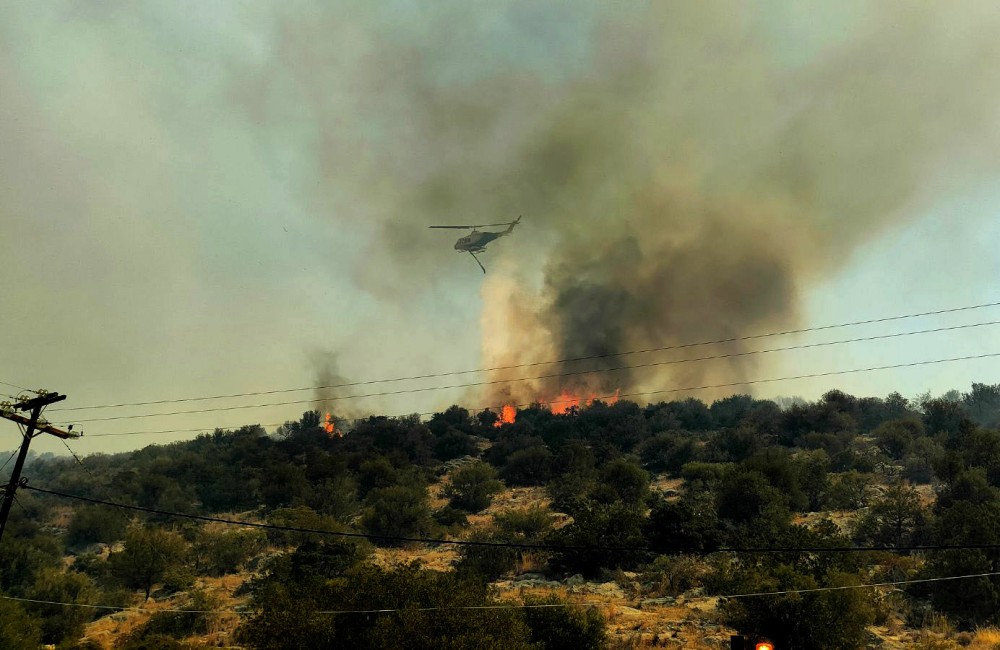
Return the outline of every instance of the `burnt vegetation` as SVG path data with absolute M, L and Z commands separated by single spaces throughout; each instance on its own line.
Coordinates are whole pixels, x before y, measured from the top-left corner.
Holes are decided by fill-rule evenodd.
M 720 596 L 983 574 L 970 580 L 916 582 L 896 591 L 858 589 L 718 600 L 719 622 L 740 632 L 772 639 L 779 648 L 857 648 L 868 642 L 871 625 L 915 627 L 938 615 L 962 629 L 1000 624 L 1000 434 L 1000 387 L 974 383 L 970 391 L 934 399 L 860 398 L 837 391 L 786 407 L 740 394 L 708 404 L 693 398 L 655 404 L 597 403 L 559 415 L 539 406 L 519 411 L 513 423 L 496 426 L 496 416 L 453 407 L 429 419 L 372 417 L 359 422 L 342 437 L 329 437 L 315 411 L 268 434 L 256 425 L 124 454 L 88 456 L 85 469 L 70 458 L 35 459 L 28 468 L 32 486 L 157 510 L 260 522 L 304 530 L 248 529 L 128 511 L 22 491 L 0 551 L 0 594 L 37 601 L 130 606 L 171 598 L 190 611 L 156 614 L 115 641 L 122 648 L 189 648 L 221 626 L 209 611 L 223 607 L 200 589 L 202 579 L 241 574 L 244 611 L 220 638 L 252 648 L 349 647 L 557 648 L 608 647 L 611 642 L 599 608 L 481 608 L 506 602 L 489 585 L 528 569 L 565 584 L 628 575 L 628 602 L 679 596 Z M 0 646 L 15 649 L 49 643 L 82 648 L 84 626 L 107 611 L 0 599 Z M 460 547 L 449 570 L 374 561 L 380 547 L 420 553 L 446 547 L 398 538 L 473 540 L 492 544 Z M 514 487 L 544 494 L 543 504 L 491 512 L 497 496 Z M 816 549 L 867 546 L 866 552 L 832 553 Z M 520 602 L 555 605 L 551 598 L 526 595 Z M 335 614 L 331 611 L 392 609 L 385 613 Z M 731 552 L 780 546 L 784 552 Z M 322 532 L 367 534 L 368 538 L 330 536 Z M 940 545 L 987 547 L 934 550 Z

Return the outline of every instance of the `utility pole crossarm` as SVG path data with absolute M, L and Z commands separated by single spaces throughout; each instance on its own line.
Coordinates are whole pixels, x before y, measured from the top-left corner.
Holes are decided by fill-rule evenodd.
M 38 422 L 34 427 L 37 432 L 42 432 L 50 434 L 63 439 L 69 439 L 78 438 L 83 434 L 61 430 L 49 424 Z M 0 417 L 29 427 L 32 423 L 30 419 L 16 413 L 0 411 Z
M 20 479 L 20 475 L 26 459 L 31 440 L 39 433 L 48 433 L 64 439 L 78 437 L 79 434 L 75 434 L 55 428 L 48 423 L 40 420 L 42 410 L 50 404 L 64 400 L 67 396 L 52 392 L 39 392 L 36 397 L 29 399 L 20 399 L 13 404 L 5 403 L 0 406 L 0 417 L 26 426 L 18 456 L 0 502 L 0 538 L 1 540 Z M 30 416 L 26 417 L 14 412 L 17 410 L 30 412 Z

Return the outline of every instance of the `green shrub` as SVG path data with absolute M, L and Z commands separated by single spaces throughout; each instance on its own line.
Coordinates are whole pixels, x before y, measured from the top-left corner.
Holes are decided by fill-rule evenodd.
M 531 631 L 524 621 L 522 611 L 515 609 L 466 609 L 495 603 L 485 582 L 452 572 L 444 573 L 420 569 L 416 563 L 387 569 L 370 565 L 357 565 L 342 578 L 319 582 L 294 585 L 264 582 L 254 591 L 251 612 L 236 637 L 249 648 L 265 650 L 299 650 L 303 648 L 347 648 L 358 649 L 405 648 L 415 650 L 446 648 L 457 650 L 538 650 L 530 642 Z M 325 610 L 367 610 L 371 609 L 398 609 L 404 611 L 381 614 L 338 616 L 332 624 L 330 616 L 318 613 Z M 422 612 L 421 608 L 441 608 Z
M 123 538 L 127 527 L 126 518 L 108 512 L 107 508 L 102 508 L 97 506 L 83 505 L 76 509 L 68 529 L 66 541 L 69 546 L 75 546 L 100 542 L 109 544 Z
M 399 485 L 385 488 L 377 488 L 371 491 L 366 499 L 367 507 L 362 518 L 362 525 L 367 533 L 378 536 L 393 537 L 408 537 L 425 536 L 430 533 L 432 522 L 430 516 L 429 501 L 426 488 L 422 486 Z M 376 543 L 382 545 L 399 545 L 400 542 L 390 539 L 372 539 Z
M 6 650 L 37 650 L 41 642 L 41 630 L 38 620 L 26 613 L 23 607 L 15 601 L 0 599 L 0 646 Z
M 109 557 L 111 574 L 123 586 L 144 591 L 147 600 L 153 585 L 171 576 L 173 582 L 186 582 L 186 578 L 182 576 L 187 553 L 187 546 L 183 539 L 175 533 L 153 528 L 134 527 L 126 533 L 124 550 Z
M 191 556 L 196 572 L 200 575 L 219 576 L 227 574 L 236 573 L 244 562 L 264 549 L 265 537 L 260 531 L 236 530 L 217 533 L 201 530 L 196 538 L 191 550 Z
M 432 516 L 434 521 L 440 525 L 449 528 L 457 527 L 461 528 L 468 525 L 468 517 L 466 512 L 460 509 L 447 505 L 434 512 Z
M 557 597 L 534 598 L 529 596 L 524 599 L 524 618 L 530 630 L 531 642 L 540 643 L 543 650 L 599 650 L 605 647 L 606 639 L 605 622 L 603 616 L 595 608 L 569 605 Z
M 776 648 L 797 648 L 821 650 L 854 650 L 863 646 L 867 637 L 867 626 L 874 621 L 874 609 L 871 602 L 871 589 L 844 589 L 763 597 L 732 598 L 723 601 L 720 606 L 725 623 L 751 638 L 763 638 L 772 641 Z M 812 589 L 822 586 L 846 586 L 860 583 L 857 576 L 833 572 L 826 575 L 822 582 L 787 565 L 780 565 L 769 569 L 751 569 L 742 571 L 733 585 L 738 593 L 744 593 Z
M 496 478 L 496 472 L 491 465 L 481 462 L 476 462 L 459 467 L 452 473 L 450 481 L 442 493 L 450 500 L 452 506 L 473 513 L 480 512 L 489 506 L 494 495 L 503 490 L 503 484 Z

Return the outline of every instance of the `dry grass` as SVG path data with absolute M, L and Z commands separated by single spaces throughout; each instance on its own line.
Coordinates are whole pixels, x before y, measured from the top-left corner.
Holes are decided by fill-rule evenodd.
M 158 611 L 183 607 L 189 601 L 184 593 L 157 601 L 151 600 L 144 602 L 138 601 L 133 605 L 147 611 L 122 611 L 104 616 L 88 624 L 85 629 L 84 638 L 96 641 L 108 650 L 112 649 L 116 641 L 134 631 L 149 620 Z M 233 610 L 245 602 L 245 598 L 235 598 L 232 593 L 243 583 L 245 576 L 229 575 L 217 578 L 199 578 L 195 584 L 195 588 L 203 590 L 215 599 L 220 610 Z M 232 634 L 239 622 L 239 615 L 231 613 L 224 613 L 219 615 L 212 621 L 210 633 L 186 639 L 200 644 L 221 647 L 229 644 Z
M 429 549 L 417 547 L 407 548 L 382 548 L 376 547 L 374 551 L 374 562 L 378 565 L 386 568 L 419 560 L 422 566 L 428 569 L 436 571 L 448 571 L 459 558 L 458 548 L 454 546 L 443 546 L 433 549 Z
M 1000 649 L 1000 629 L 996 628 L 981 628 L 975 631 L 973 638 L 968 648 L 971 650 L 996 650 Z

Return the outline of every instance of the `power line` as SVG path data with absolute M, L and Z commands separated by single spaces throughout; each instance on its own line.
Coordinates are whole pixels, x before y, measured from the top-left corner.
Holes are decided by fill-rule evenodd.
M 37 392 L 19 385 L 4 381 L 0 381 L 0 384 L 15 388 L 22 391 L 33 392 Z
M 69 411 L 136 406 L 140 406 L 279 394 L 315 390 L 343 388 L 385 383 L 436 378 L 484 372 L 489 372 L 608 358 L 744 341 L 893 321 L 1000 306 L 1000 302 L 991 302 L 968 306 L 834 324 L 758 334 L 619 352 L 492 367 L 418 375 L 325 385 L 227 394 L 219 395 L 125 403 L 59 408 L 51 411 Z
M 325 615 L 337 615 L 445 611 L 585 607 L 612 607 L 633 605 L 636 601 L 621 600 L 617 601 L 587 602 L 533 603 L 517 603 L 505 602 L 487 605 L 465 605 L 393 608 L 358 610 L 319 610 L 311 613 Z M 1000 576 L 1000 572 L 985 573 L 860 584 L 762 592 L 695 596 L 685 597 L 685 601 L 736 599 L 743 598 L 779 596 L 787 595 L 884 587 Z M 149 608 L 76 603 L 60 601 L 52 601 L 0 595 L 0 599 L 36 604 L 53 605 L 115 611 L 130 611 L 144 613 L 170 612 L 175 613 L 227 614 L 246 614 L 247 609 L 212 610 L 173 608 Z M 639 604 L 655 604 L 648 601 L 639 601 Z
M 972 355 L 932 360 L 808 374 L 688 387 L 599 396 L 594 398 L 601 400 L 624 398 L 733 387 L 776 382 L 852 374 L 882 370 L 906 368 L 943 363 L 998 357 L 1000 353 L 986 353 L 988 354 Z M 327 398 L 199 409 L 161 413 L 139 414 L 78 420 L 74 423 L 97 422 L 227 411 L 311 403 L 326 403 L 352 398 L 397 395 L 399 394 L 480 385 L 484 384 L 464 384 L 433 389 L 416 389 L 359 395 Z M 578 403 L 580 399 L 565 399 L 561 400 L 542 401 L 515 405 L 520 408 L 534 405 L 551 405 L 569 403 Z M 505 383 L 503 382 L 485 382 L 489 383 Z M 493 408 L 497 406 L 483 408 Z
M 137 435 L 145 435 L 171 433 L 211 432 L 210 431 L 231 429 L 233 427 L 223 427 L 215 426 L 213 427 L 207 427 L 187 429 L 180 429 L 136 431 L 109 433 L 88 434 L 85 438 L 122 436 Z M 286 423 L 276 423 L 260 424 L 256 426 L 264 427 L 277 427 Z M 237 428 L 245 425 L 236 425 Z
M 7 460 L 4 462 L 2 466 L 0 466 L 0 472 L 4 471 L 3 470 L 10 462 L 18 452 L 20 448 L 15 448 L 11 453 Z
M 632 546 L 614 546 L 560 545 L 529 543 L 456 540 L 334 531 L 242 521 L 201 515 L 195 515 L 125 504 L 24 485 L 23 488 L 50 495 L 111 507 L 131 510 L 164 516 L 253 528 L 358 539 L 465 546 L 511 548 L 530 550 L 565 551 L 617 551 L 661 553 L 684 553 L 704 555 L 722 553 L 749 554 L 801 553 L 911 552 L 916 551 L 961 550 L 1000 550 L 1000 544 L 961 544 L 882 547 L 878 546 L 804 547 L 759 547 L 721 548 L 710 550 L 691 548 L 654 549 L 650 547 Z

